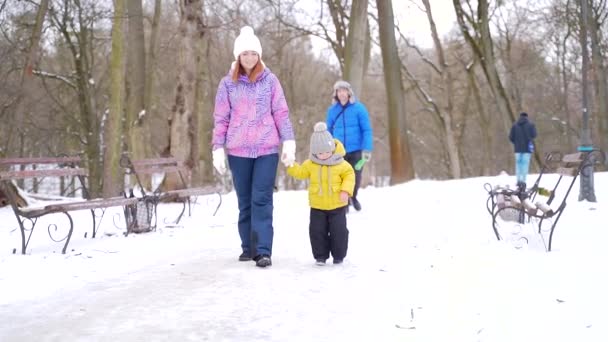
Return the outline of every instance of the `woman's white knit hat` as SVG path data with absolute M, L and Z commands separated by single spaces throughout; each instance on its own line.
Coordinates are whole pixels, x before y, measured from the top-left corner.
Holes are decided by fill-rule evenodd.
M 243 51 L 254 51 L 258 54 L 261 60 L 262 54 L 262 47 L 260 41 L 254 32 L 253 28 L 249 26 L 245 26 L 241 28 L 239 36 L 235 39 L 233 53 L 236 61 L 238 57 Z
M 336 147 L 334 140 L 331 134 L 327 129 L 327 126 L 325 122 L 317 122 L 314 127 L 314 131 L 311 137 L 310 144 L 310 153 L 314 155 L 321 153 L 328 152 L 333 152 Z

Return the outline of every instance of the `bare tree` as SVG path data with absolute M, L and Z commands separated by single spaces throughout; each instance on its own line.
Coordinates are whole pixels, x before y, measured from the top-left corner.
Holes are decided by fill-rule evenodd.
M 453 124 L 454 96 L 454 80 L 445 55 L 444 49 L 438 34 L 429 0 L 423 0 L 423 3 L 429 24 L 434 45 L 437 62 L 432 69 L 440 75 L 445 96 L 446 105 L 442 108 L 438 102 L 432 100 L 428 102 L 441 121 L 443 133 L 445 149 L 448 155 L 450 175 L 454 178 L 461 178 L 461 168 L 457 140 L 455 134 L 455 128 Z
M 114 12 L 112 28 L 112 48 L 110 66 L 111 79 L 110 96 L 110 103 L 109 114 L 106 121 L 104 129 L 105 147 L 103 169 L 103 197 L 111 197 L 119 194 L 122 189 L 119 161 L 121 153 L 121 141 L 122 131 L 120 122 L 123 115 L 124 87 L 124 75 L 125 69 L 123 47 L 124 42 L 123 35 L 123 18 L 125 13 L 124 0 L 114 0 Z
M 26 125 L 21 124 L 24 122 L 27 115 L 25 108 L 24 98 L 31 93 L 33 87 L 34 75 L 33 76 L 34 65 L 37 61 L 39 53 L 43 24 L 48 8 L 48 0 L 42 0 L 38 8 L 35 23 L 32 30 L 31 39 L 23 66 L 19 88 L 15 103 L 16 107 L 14 116 L 9 116 L 10 121 L 9 126 L 13 129 L 9 129 L 6 137 L 7 141 L 4 146 L 6 146 L 8 151 L 19 151 L 18 155 L 23 155 L 24 149 L 24 137 L 27 133 Z M 13 142 L 11 142 L 14 133 L 19 134 L 19 144 L 16 149 Z
M 151 23 L 151 30 L 147 54 L 146 61 L 147 63 L 145 71 L 146 73 L 145 77 L 144 104 L 148 118 L 152 118 L 156 116 L 157 112 L 156 105 L 155 86 L 156 78 L 157 58 L 158 38 L 159 34 L 160 18 L 162 10 L 162 0 L 154 0 L 154 11 Z M 146 127 L 148 131 L 147 134 L 150 135 L 150 125 Z M 148 119 L 147 121 L 149 124 L 152 120 Z
M 394 28 L 394 18 L 391 0 L 377 0 L 378 14 L 384 73 L 388 104 L 389 138 L 390 144 L 391 166 L 391 184 L 396 184 L 408 181 L 415 178 L 415 174 L 414 167 L 410 150 L 407 132 L 405 105 L 403 96 L 404 92 L 401 76 L 401 65 L 397 49 Z
M 127 83 L 126 94 L 127 100 L 125 134 L 128 141 L 128 150 L 134 159 L 144 158 L 148 154 L 145 150 L 149 145 L 149 137 L 147 127 L 147 111 L 145 95 L 146 75 L 146 59 L 142 4 L 141 0 L 127 0 L 128 26 L 127 65 Z
M 504 124 L 504 130 L 508 132 L 510 124 L 516 120 L 516 117 L 506 89 L 498 71 L 497 62 L 494 50 L 494 44 L 490 29 L 490 8 L 488 0 L 481 0 L 477 1 L 477 11 L 472 10 L 471 0 L 453 0 L 456 17 L 462 33 L 468 44 L 476 56 L 483 71 L 495 101 L 502 120 Z M 534 153 L 536 161 L 540 166 L 541 160 L 538 148 Z M 463 8 L 463 2 L 467 9 Z
M 362 88 L 365 71 L 365 52 L 366 40 L 370 39 L 365 37 L 368 30 L 367 14 L 368 0 L 353 1 L 348 29 L 348 36 L 346 42 L 344 58 L 344 69 L 343 78 L 349 82 L 358 96 L 362 95 Z
M 101 121 L 98 115 L 95 94 L 95 81 L 92 77 L 93 69 L 95 65 L 92 41 L 92 26 L 95 20 L 87 17 L 86 10 L 79 0 L 63 0 L 62 6 L 49 6 L 49 14 L 63 41 L 68 50 L 73 66 L 70 77 L 57 76 L 58 81 L 68 84 L 75 91 L 78 108 L 75 119 L 78 124 L 78 140 L 84 145 L 89 173 L 89 189 L 92 197 L 96 197 L 101 194 L 102 184 L 102 158 L 100 145 L 101 139 Z
M 602 51 L 603 42 L 601 40 L 602 31 L 601 29 L 608 14 L 606 7 L 606 1 L 599 1 L 594 4 L 590 3 L 590 10 L 588 11 L 589 19 L 588 18 L 589 25 L 588 29 L 591 42 L 591 52 L 592 56 L 591 61 L 594 76 L 593 78 L 596 98 L 598 107 L 595 115 L 598 123 L 597 126 L 599 145 L 603 150 L 608 150 L 608 81 L 607 68 L 605 64 L 605 51 Z
M 198 115 L 197 72 L 200 71 L 199 64 L 203 56 L 200 55 L 200 46 L 204 32 L 202 13 L 203 13 L 203 2 L 199 0 L 180 0 L 179 4 L 180 16 L 179 33 L 180 45 L 178 53 L 178 71 L 174 103 L 172 109 L 170 136 L 170 154 L 174 157 L 185 161 L 190 168 L 198 167 L 199 150 L 198 143 L 199 136 Z M 167 177 L 163 185 L 169 189 L 176 189 L 179 185 L 177 178 Z
M 35 22 L 31 33 L 31 37 L 21 72 L 19 86 L 14 103 L 14 114 L 8 116 L 8 125 L 9 129 L 6 132 L 6 139 L 4 145 L 8 154 L 16 154 L 19 156 L 24 156 L 26 147 L 26 136 L 30 134 L 28 127 L 25 123 L 29 115 L 26 108 L 27 106 L 25 99 L 32 93 L 34 80 L 33 70 L 35 62 L 37 63 L 40 47 L 40 43 L 43 23 L 48 9 L 48 1 L 42 1 L 38 7 Z M 23 180 L 18 180 L 17 185 L 23 189 Z M 3 3 L 1 8 L 5 8 L 5 3 Z M 14 140 L 16 134 L 17 141 Z M 0 146 L 0 153 L 2 149 Z

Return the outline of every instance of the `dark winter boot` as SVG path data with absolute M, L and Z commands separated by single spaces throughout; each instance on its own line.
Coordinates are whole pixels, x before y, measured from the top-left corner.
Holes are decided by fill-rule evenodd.
M 252 258 L 249 252 L 244 252 L 239 256 L 238 260 L 241 261 L 251 261 L 252 259 Z
M 334 259 L 333 262 L 333 264 L 341 264 L 343 263 L 343 259 Z
M 326 264 L 326 260 L 324 259 L 316 259 L 315 265 L 320 266 L 325 266 Z
M 521 181 L 517 183 L 517 189 L 521 192 L 525 192 L 526 190 L 526 186 L 527 186 L 525 182 Z
M 355 198 L 351 198 L 352 204 L 353 206 L 356 211 L 360 211 L 361 209 L 361 205 L 357 199 Z
M 254 258 L 257 267 L 262 267 L 262 268 L 273 265 L 271 259 L 269 255 L 263 254 L 265 255 L 259 255 Z

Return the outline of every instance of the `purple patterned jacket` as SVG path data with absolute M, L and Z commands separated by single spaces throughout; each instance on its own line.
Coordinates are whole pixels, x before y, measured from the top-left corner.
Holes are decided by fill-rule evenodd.
M 253 83 L 243 74 L 235 84 L 231 78 L 231 72 L 221 80 L 215 99 L 213 136 L 212 140 L 213 150 L 224 146 L 228 155 L 253 158 L 278 152 L 280 143 L 286 140 L 294 140 L 294 133 L 292 125 L 289 119 L 289 111 L 279 79 L 266 67 Z

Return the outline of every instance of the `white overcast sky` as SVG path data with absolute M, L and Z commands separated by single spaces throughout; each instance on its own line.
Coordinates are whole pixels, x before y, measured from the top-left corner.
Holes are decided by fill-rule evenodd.
M 432 43 L 428 21 L 427 17 L 423 10 L 423 6 L 420 0 L 398 0 L 393 2 L 395 21 L 403 33 L 414 42 L 425 47 L 430 47 Z M 430 0 L 431 7 L 434 20 L 440 35 L 442 36 L 448 33 L 454 26 L 456 20 L 453 6 L 449 0 Z
M 401 31 L 411 42 L 423 47 L 428 48 L 432 47 L 432 42 L 428 20 L 420 0 L 393 0 L 395 20 Z M 456 21 L 453 6 L 449 0 L 430 0 L 434 20 L 441 37 L 447 34 L 454 26 Z M 335 57 L 325 41 L 319 38 L 313 38 L 313 48 L 317 53 L 317 55 L 325 55 L 329 60 L 333 60 Z M 318 13 L 319 2 L 315 1 L 302 1 L 299 5 L 309 13 Z

